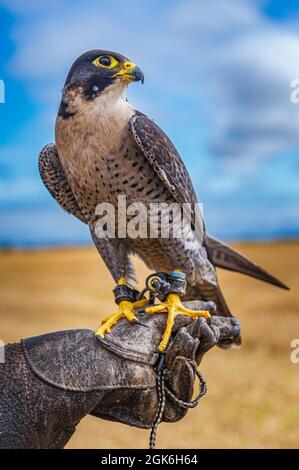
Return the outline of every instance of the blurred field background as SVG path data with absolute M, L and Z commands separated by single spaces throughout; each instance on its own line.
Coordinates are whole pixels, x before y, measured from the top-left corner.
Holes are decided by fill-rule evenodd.
M 290 341 L 299 336 L 298 263 L 299 255 L 299 242 L 285 242 L 284 243 L 246 244 L 235 245 L 238 249 L 290 285 L 292 290 L 287 292 L 248 278 L 223 271 L 219 274 L 225 295 L 232 309 L 241 321 L 243 340 L 243 348 L 224 351 L 216 348 L 207 354 L 201 367 L 208 382 L 208 392 L 200 406 L 190 411 L 185 419 L 175 424 L 161 424 L 158 433 L 158 448 L 298 448 L 299 408 L 299 366 L 290 362 Z M 102 315 L 113 312 L 114 307 L 112 294 L 113 282 L 96 250 L 92 248 L 63 249 L 57 248 L 43 251 L 9 251 L 0 253 L 0 283 L 1 337 L 5 342 L 13 342 L 22 338 L 52 331 L 70 328 L 96 328 Z M 69 443 L 67 448 L 147 448 L 149 432 L 128 427 L 120 424 L 87 417 L 80 424 L 75 435 Z M 139 278 L 142 282 L 147 271 L 137 259 Z

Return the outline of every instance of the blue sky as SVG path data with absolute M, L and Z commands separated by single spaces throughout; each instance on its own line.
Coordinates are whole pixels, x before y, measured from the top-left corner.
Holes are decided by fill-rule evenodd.
M 216 236 L 228 239 L 269 239 L 299 236 L 299 106 L 290 102 L 290 82 L 299 76 L 299 1 L 219 0 L 149 0 L 105 1 L 93 0 L 0 0 L 1 61 L 0 78 L 5 81 L 6 103 L 0 105 L 1 130 L 0 149 L 0 245 L 17 246 L 82 243 L 90 241 L 87 228 L 62 211 L 50 197 L 40 181 L 37 168 L 38 153 L 45 144 L 52 141 L 55 118 L 65 77 L 73 60 L 85 50 L 97 48 L 116 50 L 133 59 L 144 71 L 146 84 L 132 84 L 127 95 L 137 108 L 149 115 L 169 134 L 179 150 L 192 176 L 199 199 L 203 204 L 208 231 Z

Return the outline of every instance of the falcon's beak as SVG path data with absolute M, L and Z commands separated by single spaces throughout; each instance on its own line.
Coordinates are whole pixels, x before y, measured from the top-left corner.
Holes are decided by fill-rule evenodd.
M 142 81 L 140 82 L 144 83 L 144 76 L 141 70 L 137 65 L 132 62 L 126 61 L 121 67 L 119 72 L 112 77 L 116 78 L 118 77 L 124 79 L 127 83 L 138 81 Z

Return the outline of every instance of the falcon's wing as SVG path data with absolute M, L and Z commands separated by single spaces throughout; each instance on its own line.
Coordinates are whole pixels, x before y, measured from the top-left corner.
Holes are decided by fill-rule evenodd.
M 132 117 L 130 121 L 131 129 L 136 142 L 161 180 L 166 186 L 177 202 L 181 204 L 186 203 L 193 204 L 197 202 L 195 192 L 188 172 L 178 152 L 169 138 L 151 119 L 140 113 Z
M 132 117 L 130 121 L 132 132 L 136 142 L 146 157 L 161 180 L 166 186 L 177 202 L 193 204 L 197 201 L 194 189 L 191 180 L 182 160 L 173 144 L 164 132 L 151 120 L 144 115 L 139 113 Z M 204 245 L 207 249 L 209 259 L 214 266 L 242 273 L 276 285 L 285 289 L 289 288 L 281 282 L 243 256 L 238 253 L 234 250 L 204 233 L 203 235 Z
M 87 223 L 86 219 L 83 214 L 77 202 L 65 175 L 63 168 L 60 161 L 56 146 L 53 144 L 48 144 L 40 152 L 38 163 L 40 175 L 44 184 L 52 196 L 64 210 L 73 215 L 83 222 Z
M 160 179 L 167 188 L 177 202 L 183 207 L 184 212 L 190 220 L 194 220 L 192 215 L 197 199 L 189 174 L 178 152 L 173 144 L 166 134 L 150 119 L 141 113 L 136 113 L 130 120 L 130 125 L 135 141 L 145 156 Z M 197 224 L 197 230 L 203 233 L 197 233 L 201 240 L 204 240 L 204 225 L 201 219 L 199 226 Z M 183 206 L 183 204 L 188 204 L 188 208 Z M 200 215 L 202 219 L 202 215 L 197 212 L 197 216 Z

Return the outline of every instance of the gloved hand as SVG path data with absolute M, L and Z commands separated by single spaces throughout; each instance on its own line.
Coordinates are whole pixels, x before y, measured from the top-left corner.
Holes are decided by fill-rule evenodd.
M 201 362 L 204 355 L 215 345 L 223 345 L 227 346 L 234 343 L 240 334 L 240 329 L 238 320 L 233 317 L 223 317 L 213 315 L 209 322 L 201 317 L 186 326 L 179 329 L 165 356 L 165 363 L 167 371 L 165 384 L 172 393 L 166 393 L 167 400 L 163 416 L 163 421 L 176 421 L 182 418 L 187 412 L 188 408 L 191 408 L 196 404 L 186 405 L 191 402 L 194 391 L 194 386 L 196 375 L 197 367 Z M 201 375 L 199 375 L 201 390 L 199 397 L 205 393 L 205 382 Z M 180 408 L 180 401 L 184 402 Z
M 71 330 L 58 332 L 27 339 L 15 344 L 5 346 L 5 363 L 0 365 L 0 448 L 63 448 L 75 431 L 76 426 L 83 417 L 89 414 L 102 418 L 120 422 L 143 428 L 150 428 L 155 420 L 159 403 L 157 389 L 157 365 L 161 357 L 157 349 L 165 326 L 166 316 L 162 314 L 154 315 L 137 314 L 138 319 L 147 326 L 129 324 L 125 319 L 121 320 L 100 343 L 91 330 Z M 194 364 L 199 364 L 203 356 L 211 347 L 222 342 L 233 342 L 239 334 L 239 326 L 236 319 L 213 316 L 209 325 L 203 318 L 192 322 L 190 317 L 178 316 L 173 331 L 173 340 L 169 345 L 165 355 L 165 385 L 179 400 L 190 401 L 193 393 L 195 375 Z M 184 416 L 186 410 L 179 407 L 167 396 L 162 419 L 166 421 L 176 421 Z

